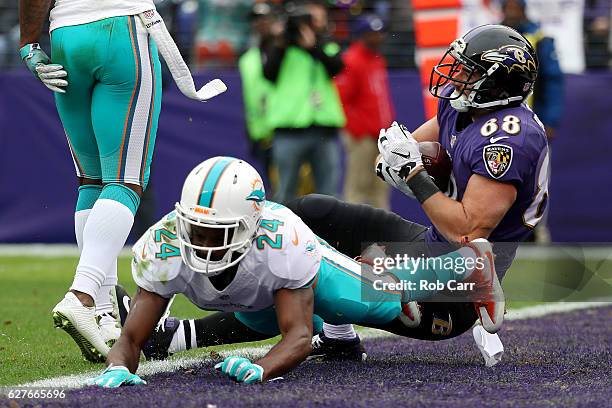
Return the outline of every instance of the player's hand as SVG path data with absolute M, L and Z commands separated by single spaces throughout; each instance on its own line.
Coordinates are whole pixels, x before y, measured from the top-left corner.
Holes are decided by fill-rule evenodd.
M 409 178 L 414 174 L 422 169 L 423 165 L 418 143 L 404 126 L 394 122 L 389 129 L 381 129 L 378 140 L 378 148 L 384 159 L 391 169 L 395 171 L 405 180 Z
M 235 356 L 229 356 L 224 361 L 215 365 L 215 368 L 236 381 L 248 384 L 260 382 L 262 381 L 264 371 L 262 367 L 256 364 L 254 364 L 248 359 Z
M 22 59 L 30 71 L 49 89 L 55 92 L 61 93 L 65 93 L 65 87 L 69 84 L 66 80 L 67 74 L 62 65 L 56 64 L 52 64 L 49 57 L 47 55 L 40 47 L 38 43 L 34 43 L 26 45 L 20 49 L 20 54 Z
M 393 187 L 397 189 L 407 196 L 413 199 L 416 199 L 413 192 L 410 189 L 406 183 L 399 175 L 396 171 L 391 168 L 381 155 L 377 159 L 375 166 L 375 171 L 377 176 L 382 180 Z
M 122 385 L 145 385 L 147 383 L 137 375 L 131 373 L 125 366 L 114 366 L 110 365 L 101 375 L 86 380 L 86 385 L 92 385 L 105 388 L 116 388 Z

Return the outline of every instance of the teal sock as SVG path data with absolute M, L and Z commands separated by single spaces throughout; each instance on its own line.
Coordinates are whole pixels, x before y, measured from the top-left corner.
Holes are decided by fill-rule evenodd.
M 75 212 L 91 209 L 96 201 L 100 195 L 102 191 L 102 185 L 91 185 L 83 185 L 78 188 L 78 195 Z
M 105 185 L 98 199 L 108 199 L 116 201 L 124 205 L 129 208 L 134 216 L 136 212 L 140 203 L 140 198 L 136 192 L 129 188 L 121 184 L 117 183 L 110 183 Z

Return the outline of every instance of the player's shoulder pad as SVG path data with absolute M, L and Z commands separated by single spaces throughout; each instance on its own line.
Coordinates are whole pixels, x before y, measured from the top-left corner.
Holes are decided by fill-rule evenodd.
M 138 278 L 153 282 L 164 282 L 175 278 L 179 273 L 182 266 L 182 260 L 180 254 L 180 248 L 176 233 L 176 216 L 174 211 L 172 211 L 147 230 L 132 248 L 132 272 L 135 279 Z
M 490 112 L 480 117 L 474 122 L 475 131 L 479 134 L 472 139 L 472 160 L 475 165 L 474 170 L 481 168 L 477 172 L 502 181 L 520 181 L 524 174 L 528 173 L 531 166 L 536 163 L 541 152 L 547 145 L 544 127 L 535 114 L 525 104 L 518 107 L 508 108 Z
M 302 281 L 308 278 L 318 266 L 320 255 L 314 234 L 299 217 L 286 207 L 275 203 L 267 202 L 263 212 L 260 225 L 254 245 L 254 250 L 259 251 L 270 272 L 278 278 L 291 281 Z
M 476 131 L 480 137 L 478 145 L 501 143 L 519 148 L 529 139 L 536 139 L 546 140 L 544 126 L 532 110 L 527 105 L 523 104 L 521 106 L 503 109 L 489 112 L 479 117 L 474 123 Z

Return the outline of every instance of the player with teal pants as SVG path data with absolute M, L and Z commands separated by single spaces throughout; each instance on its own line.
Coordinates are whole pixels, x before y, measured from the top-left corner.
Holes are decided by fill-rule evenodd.
M 155 8 L 151 0 L 122 1 L 118 0 L 57 0 L 50 14 L 52 61 L 40 47 L 37 42 L 50 4 L 50 0 L 20 0 L 21 57 L 33 74 L 55 93 L 56 106 L 65 131 L 79 184 L 75 213 L 75 235 L 81 253 L 73 283 L 63 300 L 52 309 L 55 325 L 69 333 L 78 344 L 85 358 L 91 361 L 103 361 L 110 348 L 105 342 L 115 340 L 120 332 L 112 315 L 110 292 L 117 282 L 116 259 L 130 232 L 142 192 L 147 186 L 150 164 L 153 153 L 161 104 L 161 72 L 157 48 L 138 15 Z
M 312 333 L 321 330 L 322 320 L 335 324 L 360 324 L 394 331 L 392 326 L 403 325 L 404 305 L 429 298 L 442 288 L 423 287 L 421 282 L 445 285 L 453 281 L 474 284 L 471 294 L 487 297 L 483 302 L 503 302 L 503 294 L 495 273 L 490 244 L 485 240 L 477 240 L 450 253 L 434 258 L 432 264 L 380 263 L 387 256 L 370 252 L 363 255 L 373 259 L 359 262 L 339 252 L 320 239 L 288 208 L 265 200 L 265 193 L 260 175 L 247 162 L 229 157 L 215 157 L 205 161 L 192 170 L 184 183 L 181 198 L 172 211 L 149 229 L 133 247 L 132 275 L 139 288 L 128 313 L 121 308 L 128 300 L 123 293 L 117 303 L 124 326 L 120 337 L 108 354 L 108 369 L 90 382 L 105 387 L 143 383 L 136 374 L 141 350 L 151 359 L 189 348 L 258 340 L 281 334 L 282 338 L 266 355 L 254 363 L 233 355 L 217 366 L 223 373 L 246 383 L 264 381 L 289 371 L 310 355 Z M 198 321 L 165 319 L 147 345 L 147 341 L 175 294 L 183 294 L 200 309 L 221 311 Z

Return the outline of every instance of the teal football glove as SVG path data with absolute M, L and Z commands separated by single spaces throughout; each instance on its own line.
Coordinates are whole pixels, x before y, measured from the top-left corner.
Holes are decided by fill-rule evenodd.
M 85 385 L 92 385 L 105 388 L 116 388 L 122 385 L 144 385 L 147 383 L 137 375 L 131 373 L 125 366 L 114 366 L 110 365 L 101 375 L 87 380 Z
M 264 371 L 262 367 L 256 364 L 251 363 L 248 359 L 235 356 L 231 356 L 226 358 L 223 362 L 216 364 L 215 368 L 236 381 L 248 384 L 260 382 L 262 381 Z
M 55 92 L 64 93 L 66 92 L 64 88 L 69 84 L 65 79 L 68 73 L 64 70 L 62 65 L 56 64 L 52 64 L 48 56 L 40 47 L 39 43 L 34 43 L 26 45 L 20 49 L 20 55 L 30 71 L 49 89 Z

